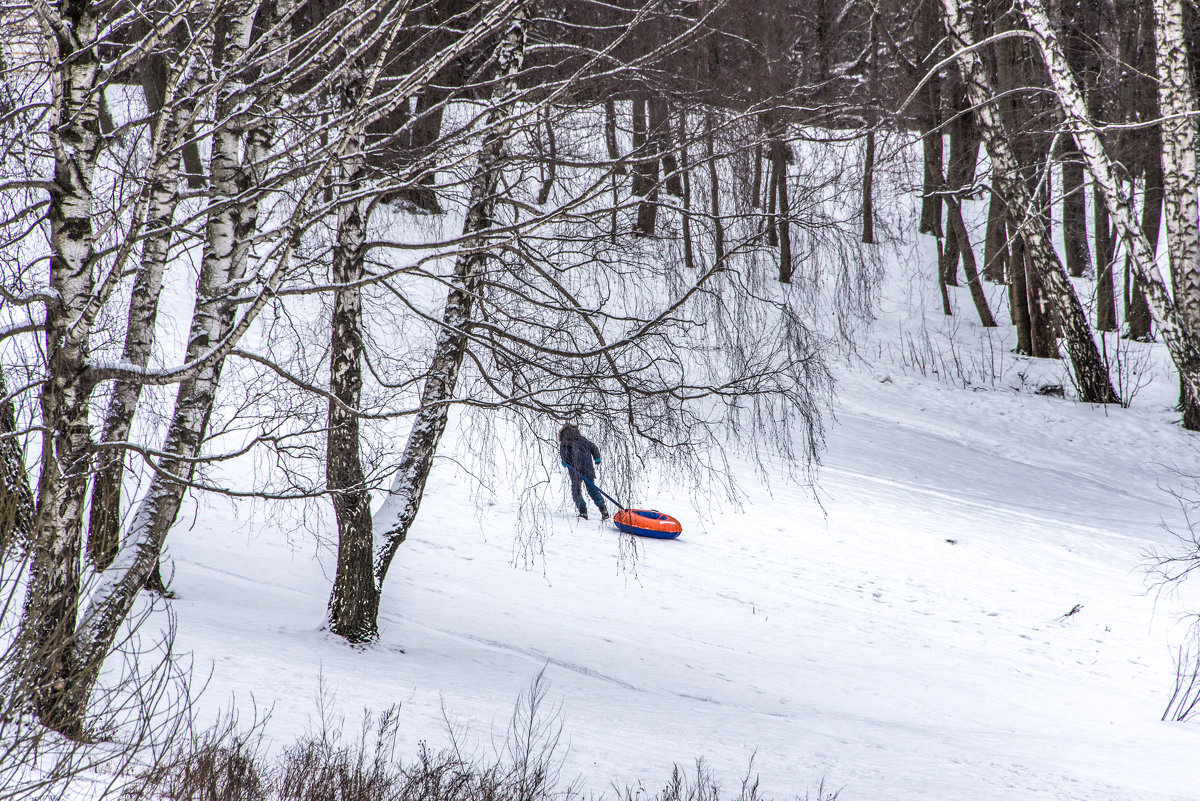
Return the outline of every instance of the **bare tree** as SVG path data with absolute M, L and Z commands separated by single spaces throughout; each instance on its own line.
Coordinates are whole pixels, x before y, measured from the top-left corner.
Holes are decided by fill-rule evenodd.
M 1137 225 L 1128 200 L 1122 192 L 1111 162 L 1095 127 L 1089 118 L 1078 86 L 1062 54 L 1057 35 L 1041 5 L 1035 0 L 1021 0 L 1020 7 L 1040 48 L 1059 104 L 1068 123 L 1072 128 L 1093 180 L 1101 188 L 1107 209 L 1131 251 L 1131 265 L 1141 284 L 1159 330 L 1183 381 L 1196 398 L 1200 384 L 1200 353 L 1197 349 L 1195 321 L 1188 319 L 1185 309 L 1176 302 L 1164 281 L 1142 229 Z
M 25 669 L 9 675 L 45 724 L 76 738 L 84 735 L 85 709 L 103 659 L 111 651 L 138 591 L 156 566 L 162 543 L 196 470 L 224 360 L 286 275 L 287 237 L 276 270 L 258 275 L 259 288 L 246 281 L 258 201 L 270 188 L 262 171 L 271 151 L 275 117 L 259 113 L 274 106 L 290 80 L 284 73 L 290 53 L 280 43 L 291 22 L 287 4 L 277 2 L 266 15 L 257 2 L 212 3 L 199 0 L 154 17 L 150 27 L 106 5 L 78 4 L 58 9 L 35 5 L 49 59 L 48 119 L 32 114 L 25 134 L 47 142 L 56 177 L 47 210 L 52 232 L 46 291 L 31 296 L 46 306 L 46 359 L 31 366 L 42 385 L 39 425 L 44 432 L 28 590 L 18 639 L 27 655 Z M 181 388 L 165 446 L 149 459 L 156 474 L 115 560 L 109 533 L 97 538 L 96 567 L 112 560 L 81 613 L 81 524 L 93 453 L 88 409 L 96 386 L 116 380 L 114 402 L 131 415 L 139 386 L 178 384 Z M 175 192 L 173 170 L 191 142 L 182 136 L 204 114 L 211 142 L 207 208 L 191 229 L 206 241 L 185 364 L 173 370 L 147 367 L 155 303 L 165 261 Z M 132 130 L 150 121 L 146 177 L 116 182 L 102 206 L 93 190 L 95 170 L 105 148 L 121 147 L 121 138 L 99 136 L 100 113 L 105 85 L 135 75 L 135 66 L 177 36 L 181 25 L 193 33 L 167 86 L 158 114 L 130 124 Z M 142 260 L 135 276 L 123 359 L 107 362 L 89 352 L 140 245 Z M 20 247 L 35 248 L 17 213 L 4 222 Z M 118 421 L 108 428 L 107 454 L 130 448 Z M 309 64 L 303 40 L 298 46 L 299 64 Z M 115 503 L 99 513 L 118 514 Z M 22 280 L 38 280 L 32 270 Z
M 649 446 L 644 454 L 683 463 L 723 430 L 698 410 L 712 401 L 728 408 L 729 420 L 802 419 L 800 453 L 784 450 L 804 464 L 814 457 L 820 442 L 820 410 L 828 376 L 799 312 L 802 301 L 766 302 L 754 276 L 772 251 L 758 245 L 749 198 L 718 202 L 724 186 L 730 186 L 725 158 L 757 146 L 745 136 L 753 118 L 736 113 L 683 116 L 705 124 L 679 127 L 672 141 L 653 146 L 660 165 L 665 147 L 679 152 L 671 171 L 680 173 L 681 205 L 659 195 L 657 216 L 674 215 L 693 229 L 691 267 L 686 253 L 672 257 L 672 247 L 611 236 L 610 216 L 631 220 L 644 213 L 641 197 L 609 201 L 607 187 L 624 164 L 611 136 L 602 143 L 573 137 L 600 108 L 556 111 L 559 165 L 554 203 L 540 203 L 543 154 L 534 141 L 548 104 L 586 79 L 588 62 L 559 84 L 527 84 L 517 62 L 507 60 L 508 39 L 499 43 L 493 69 L 514 68 L 514 75 L 494 80 L 479 118 L 479 149 L 462 185 L 466 214 L 462 236 L 453 242 L 420 244 L 454 266 L 435 278 L 451 288 L 440 314 L 420 306 L 386 268 L 365 274 L 364 283 L 381 285 L 432 330 L 433 349 L 427 366 L 406 365 L 405 393 L 418 382 L 422 391 L 401 414 L 411 418 L 407 442 L 374 523 L 374 543 L 367 541 L 359 504 L 352 515 L 339 510 L 339 570 L 329 602 L 334 631 L 356 642 L 376 636 L 375 614 L 389 568 L 415 520 L 444 431 L 458 412 L 511 421 L 537 448 L 547 420 L 590 418 L 628 448 L 637 440 Z M 837 222 L 808 219 L 818 201 L 811 199 L 797 212 L 784 204 L 784 220 L 806 236 L 836 238 Z M 345 338 L 333 357 L 335 379 L 352 374 L 345 360 L 377 358 Z M 337 492 L 347 500 L 374 480 L 369 470 L 353 469 L 340 478 Z M 805 287 L 820 283 L 827 243 L 811 242 Z M 801 176 L 799 184 L 783 182 L 788 201 L 824 190 Z M 330 421 L 356 406 L 355 391 L 329 401 Z M 355 463 L 345 431 L 337 431 L 339 460 Z M 782 153 L 789 130 L 782 122 L 772 132 Z M 855 250 L 838 254 L 851 269 L 864 256 Z M 682 156 L 702 142 L 706 153 L 698 162 Z M 373 580 L 365 582 L 367 553 L 374 553 Z M 646 161 L 648 151 L 637 147 L 624 159 Z M 736 230 L 736 258 L 727 248 L 730 230 Z M 760 415 L 745 410 L 775 406 L 781 411 Z M 718 341 L 701 336 L 703 318 Z M 774 432 L 774 443 L 791 443 L 787 434 Z M 649 19 L 658 6 L 649 4 L 639 12 Z M 590 63 L 604 67 L 603 50 Z M 688 173 L 707 168 L 707 180 Z M 857 239 L 846 226 L 844 244 Z M 683 359 L 684 353 L 715 355 Z M 702 200 L 691 206 L 692 191 Z
M 144 210 L 144 221 L 139 221 L 142 253 L 130 297 L 121 361 L 139 368 L 146 368 L 155 342 L 155 327 L 160 296 L 176 230 L 172 223 L 179 198 L 179 171 L 183 153 L 196 149 L 194 142 L 185 138 L 198 111 L 205 78 L 201 60 L 211 56 L 213 24 L 200 18 L 196 37 L 185 45 L 177 44 L 182 32 L 175 31 L 160 45 L 163 52 L 146 53 L 141 69 L 154 75 L 144 75 L 148 105 L 152 112 Z M 114 382 L 104 419 L 96 476 L 93 483 L 87 546 L 89 558 L 98 571 L 109 567 L 119 548 L 125 452 L 119 448 L 129 437 L 144 383 L 134 377 Z M 197 5 L 197 17 L 211 12 L 211 6 Z M 166 23 L 160 18 L 153 27 L 160 28 Z M 138 231 L 131 231 L 131 238 L 139 238 Z M 201 177 L 194 171 L 191 176 L 197 181 Z
M 1011 220 L 1021 233 L 1025 248 L 1031 251 L 1031 259 L 1046 287 L 1065 335 L 1081 398 L 1087 402 L 1112 403 L 1119 401 L 1097 349 L 1083 309 L 1049 240 L 1048 234 L 1020 172 L 1017 160 L 992 101 L 995 96 L 991 83 L 976 52 L 974 35 L 956 0 L 943 0 L 944 20 L 957 51 L 955 55 L 966 81 L 968 97 L 975 108 L 983 139 L 992 162 L 993 178 L 1005 197 Z
M 1161 166 L 1166 243 L 1171 265 L 1172 296 L 1181 316 L 1181 324 L 1187 326 L 1194 338 L 1200 331 L 1200 213 L 1197 198 L 1196 156 L 1197 139 L 1195 123 L 1191 117 L 1197 101 L 1185 31 L 1183 3 L 1179 0 L 1154 3 L 1157 63 L 1159 74 L 1159 108 L 1164 117 L 1161 128 L 1162 155 Z M 1200 431 L 1200 397 L 1191 389 L 1191 382 L 1181 378 L 1181 403 L 1184 428 Z

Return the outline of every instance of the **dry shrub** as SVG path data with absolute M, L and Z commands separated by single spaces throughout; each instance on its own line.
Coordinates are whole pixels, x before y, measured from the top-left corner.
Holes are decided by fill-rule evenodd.
M 380 714 L 365 713 L 356 737 L 343 738 L 343 720 L 330 714 L 331 706 L 324 694 L 319 725 L 315 731 L 271 758 L 264 756 L 260 722 L 244 733 L 229 721 L 193 739 L 162 766 L 143 774 L 137 790 L 127 793 L 124 801 L 596 801 L 596 796 L 586 796 L 572 783 L 564 785 L 561 778 L 564 756 L 560 708 L 547 709 L 547 683 L 539 673 L 517 702 L 503 740 L 487 749 L 467 747 L 463 734 L 447 721 L 450 746 L 436 751 L 422 741 L 415 758 L 407 761 L 398 756 L 400 706 L 393 705 Z M 663 791 L 651 796 L 641 785 L 616 792 L 617 801 L 721 801 L 721 787 L 706 762 L 698 759 L 693 773 L 676 766 Z M 749 771 L 733 801 L 767 801 L 759 793 L 758 781 Z M 826 791 L 822 782 L 813 801 L 836 801 L 839 793 Z

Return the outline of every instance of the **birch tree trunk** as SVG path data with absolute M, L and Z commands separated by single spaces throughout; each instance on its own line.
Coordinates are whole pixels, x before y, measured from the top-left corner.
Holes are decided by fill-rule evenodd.
M 337 236 L 331 268 L 334 293 L 330 340 L 330 400 L 327 413 L 326 482 L 334 509 L 338 533 L 337 568 L 328 606 L 330 631 L 356 644 L 376 639 L 379 596 L 374 579 L 374 540 L 370 503 L 359 451 L 360 433 L 358 411 L 361 402 L 363 349 L 361 280 L 364 274 L 364 244 L 367 232 L 367 201 L 359 197 L 365 176 L 364 137 L 353 125 L 346 135 L 346 152 L 339 161 L 343 172 L 338 186 L 353 199 L 339 208 Z M 366 80 L 361 69 L 353 69 L 343 90 L 343 106 L 348 110 L 355 108 L 364 97 Z
M 88 698 L 118 631 L 141 588 L 156 567 L 166 533 L 174 521 L 195 467 L 219 380 L 223 360 L 216 359 L 180 383 L 175 408 L 162 451 L 168 455 L 161 459 L 149 488 L 134 516 L 130 531 L 84 613 L 73 635 L 71 668 L 52 689 L 54 704 L 65 712 L 52 726 L 61 731 L 80 732 Z M 200 360 L 223 338 L 233 317 L 233 300 L 227 286 L 236 279 L 234 251 L 241 205 L 237 200 L 244 186 L 241 161 L 241 133 L 230 123 L 214 132 L 210 164 L 210 209 L 206 227 L 206 241 L 197 288 L 197 296 L 186 352 L 187 362 Z M 249 44 L 256 4 L 247 3 L 231 22 L 223 46 L 223 64 L 239 65 Z M 216 120 L 232 120 L 244 94 L 241 86 L 232 81 L 223 88 L 216 101 Z
M 1157 0 L 1154 4 L 1160 109 L 1163 119 L 1161 131 L 1162 150 L 1163 202 L 1167 249 L 1170 260 L 1173 296 L 1183 325 L 1195 336 L 1200 329 L 1200 210 L 1197 199 L 1196 155 L 1197 139 L 1195 123 L 1191 116 L 1197 107 L 1184 25 L 1183 0 Z M 1184 427 L 1190 430 L 1200 430 L 1200 398 L 1187 381 L 1181 380 L 1180 400 Z
M 474 305 L 480 289 L 488 255 L 484 247 L 487 232 L 494 224 L 503 148 L 512 131 L 513 104 L 518 93 L 517 76 L 523 66 L 528 20 L 527 4 L 521 3 L 498 46 L 497 69 L 503 79 L 496 84 L 486 119 L 486 134 L 470 184 L 470 198 L 463 238 L 476 240 L 475 246 L 457 257 L 437 340 L 417 413 L 394 482 L 373 521 L 375 535 L 374 590 L 378 596 L 399 545 L 403 542 L 418 511 L 435 452 L 445 429 L 469 335 Z
M 1081 400 L 1094 403 L 1115 403 L 1119 400 L 1092 336 L 1085 312 L 1053 247 L 1020 172 L 1019 165 L 993 102 L 995 96 L 988 76 L 975 50 L 974 35 L 956 0 L 942 0 L 946 25 L 954 46 L 958 47 L 957 57 L 971 103 L 975 107 L 982 137 L 992 162 L 993 177 L 1007 201 L 1011 218 L 1021 231 L 1026 249 L 1030 251 L 1065 337 Z
M 359 454 L 359 423 L 357 411 L 361 401 L 362 378 L 361 361 L 363 357 L 361 291 L 356 282 L 363 277 L 363 247 L 367 221 L 365 201 L 354 201 L 339 211 L 339 234 L 332 269 L 334 283 L 341 286 L 335 292 L 331 324 L 330 393 L 335 397 L 328 405 L 326 480 L 333 504 L 338 530 L 337 568 L 329 604 L 330 630 L 351 642 L 366 642 L 376 638 L 379 593 L 374 591 L 374 541 L 369 497 Z M 362 182 L 361 157 L 346 164 L 345 187 L 353 192 Z
M 1137 224 L 1129 201 L 1121 192 L 1114 170 L 1096 130 L 1088 118 L 1082 95 L 1066 62 L 1056 36 L 1041 6 L 1032 0 L 1020 0 L 1020 6 L 1041 49 L 1058 100 L 1067 122 L 1072 128 L 1093 180 L 1101 187 L 1109 213 L 1131 250 L 1132 264 L 1136 277 L 1141 281 L 1151 312 L 1178 371 L 1194 397 L 1200 397 L 1200 352 L 1194 327 L 1173 299 L 1154 258 L 1153 251 Z
M 1099 87 L 1084 100 L 1090 102 L 1088 108 L 1096 119 L 1120 119 L 1122 102 L 1117 89 L 1122 83 L 1121 65 L 1127 62 L 1121 48 L 1119 32 L 1119 16 L 1113 0 L 1096 0 L 1094 10 L 1097 23 L 1096 42 L 1101 52 L 1097 80 Z M 1116 235 L 1100 189 L 1093 183 L 1094 233 L 1096 252 L 1096 328 L 1101 331 L 1110 332 L 1117 329 L 1116 302 L 1114 287 L 1114 268 L 1117 244 L 1120 237 Z M 1107 143 L 1117 149 L 1119 138 L 1108 136 Z
M 121 358 L 123 362 L 141 368 L 146 366 L 153 347 L 158 307 L 172 234 L 172 222 L 178 199 L 178 171 L 181 161 L 177 139 L 183 119 L 194 110 L 194 103 L 186 99 L 197 87 L 183 87 L 184 102 L 176 103 L 175 88 L 181 83 L 177 79 L 162 88 L 163 96 L 155 99 L 160 111 L 151 128 L 152 154 L 156 155 L 146 180 L 148 200 L 141 262 L 133 284 L 127 319 L 126 335 Z M 114 385 L 105 416 L 97 469 L 93 484 L 87 547 L 89 559 L 97 570 L 102 571 L 110 565 L 119 548 L 124 455 L 120 449 L 103 450 L 103 446 L 127 441 L 143 386 L 137 380 L 118 380 Z M 211 40 L 211 27 L 205 26 L 198 34 Z
M 43 5 L 37 7 L 52 57 L 52 97 L 48 126 L 53 158 L 53 187 L 49 201 L 50 255 L 49 289 L 57 300 L 46 305 L 45 350 L 49 373 L 41 391 L 42 459 L 31 547 L 31 570 L 19 636 L 26 672 L 16 678 L 43 723 L 69 736 L 80 736 L 80 709 L 66 702 L 58 690 L 75 668 L 71 661 L 70 636 L 74 629 L 80 589 L 81 528 L 91 450 L 88 404 L 92 389 L 85 372 L 90 330 L 84 315 L 93 294 L 93 178 L 99 153 L 100 65 L 97 41 L 100 11 L 89 2 L 64 4 L 59 12 Z

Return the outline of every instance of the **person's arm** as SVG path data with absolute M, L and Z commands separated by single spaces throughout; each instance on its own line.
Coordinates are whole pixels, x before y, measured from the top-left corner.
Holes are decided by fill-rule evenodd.
M 589 448 L 594 463 L 599 466 L 601 462 L 601 456 L 598 447 L 593 442 L 589 441 Z
M 567 452 L 567 443 L 564 441 L 560 441 L 559 447 L 560 463 L 565 467 L 570 468 L 570 463 L 569 465 L 570 458 Z

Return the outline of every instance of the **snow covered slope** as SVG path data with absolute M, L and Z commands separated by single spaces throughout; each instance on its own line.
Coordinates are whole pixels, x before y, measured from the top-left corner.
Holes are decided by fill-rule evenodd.
M 1180 510 L 1162 486 L 1186 486 L 1175 470 L 1200 472 L 1196 440 L 1174 422 L 1172 385 L 1163 366 L 1132 409 L 1102 409 L 1007 387 L 967 388 L 922 375 L 901 357 L 876 363 L 845 365 L 817 495 L 777 481 L 767 488 L 746 463 L 736 468 L 748 498 L 742 508 L 673 495 L 668 487 L 648 487 L 639 502 L 669 511 L 685 523 L 680 540 L 628 542 L 607 524 L 574 520 L 566 496 L 533 570 L 514 566 L 515 500 L 499 495 L 473 512 L 470 478 L 448 460 L 437 465 L 421 514 L 388 579 L 379 644 L 357 651 L 320 630 L 333 567 L 329 552 L 260 520 L 251 528 L 219 502 L 207 501 L 171 535 L 180 649 L 193 651 L 200 672 L 213 668 L 204 704 L 274 707 L 268 731 L 281 744 L 313 722 L 322 682 L 352 725 L 362 710 L 401 702 L 407 744 L 445 742 L 446 719 L 482 746 L 501 736 L 518 695 L 543 668 L 570 747 L 564 771 L 597 793 L 639 782 L 655 791 L 673 765 L 703 756 L 726 784 L 736 786 L 752 761 L 766 795 L 782 799 L 814 790 L 821 778 L 846 801 L 1069 799 L 1161 801 L 1200 797 L 1200 725 L 1159 722 L 1170 691 L 1179 612 L 1200 608 L 1196 587 L 1160 597 L 1148 592 L 1143 567 L 1148 549 L 1171 547 Z M 1059 375 L 1059 366 L 1024 364 L 1007 353 L 1009 383 Z M 977 346 L 967 358 L 990 358 Z

